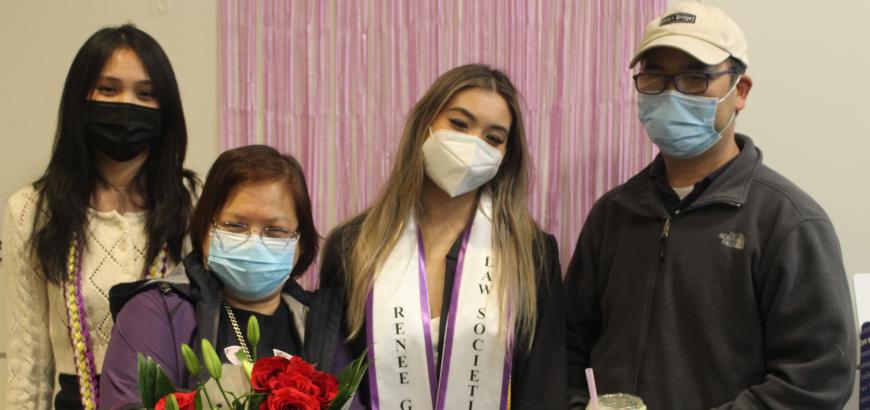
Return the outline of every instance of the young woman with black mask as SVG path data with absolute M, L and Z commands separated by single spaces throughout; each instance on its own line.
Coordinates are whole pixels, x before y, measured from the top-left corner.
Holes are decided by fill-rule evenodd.
M 99 403 L 99 375 L 113 325 L 109 311 L 108 290 L 117 283 L 162 276 L 182 259 L 187 224 L 191 213 L 197 182 L 194 174 L 183 168 L 187 141 L 186 128 L 176 79 L 166 54 L 152 37 L 131 25 L 98 30 L 80 48 L 69 70 L 62 93 L 53 152 L 46 171 L 36 182 L 14 194 L 8 201 L 3 227 L 4 275 L 9 281 L 7 298 L 10 310 L 9 378 L 6 408 L 27 409 L 94 409 Z

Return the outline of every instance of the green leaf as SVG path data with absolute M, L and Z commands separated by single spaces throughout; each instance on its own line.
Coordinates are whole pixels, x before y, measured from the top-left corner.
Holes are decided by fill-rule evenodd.
M 249 381 L 250 381 L 251 377 L 252 377 L 253 363 L 250 362 L 246 360 L 242 362 L 242 366 L 245 371 Z
M 346 403 L 350 398 L 349 394 L 345 392 L 339 392 L 334 398 L 327 410 L 340 410 Z
M 355 392 L 356 392 L 368 366 L 366 356 L 368 348 L 363 351 L 361 355 L 341 371 L 339 378 L 339 390 L 329 407 L 330 410 L 337 410 L 342 408 L 348 400 L 350 400 Z
M 149 359 L 146 359 L 141 353 L 137 353 L 138 382 L 140 397 L 144 406 L 148 408 L 153 408 L 157 401 L 153 396 L 154 388 L 154 380 L 150 377 L 153 373 L 150 368 Z
M 220 359 L 211 343 L 206 339 L 202 339 L 202 345 L 203 359 L 210 376 L 216 380 L 220 380 L 222 369 L 222 365 Z
M 362 378 L 366 372 L 368 365 L 366 356 L 368 347 L 358 358 L 351 363 L 352 372 L 352 376 L 350 380 L 349 387 L 352 387 L 352 391 L 356 391 L 360 382 Z
M 249 361 L 249 359 L 247 355 L 244 351 L 244 350 L 239 349 L 235 354 L 238 361 L 241 362 Z
M 170 379 L 159 365 L 151 358 L 137 353 L 137 367 L 139 379 L 138 382 L 140 397 L 143 405 L 147 408 L 153 408 L 160 399 L 168 394 L 175 392 L 175 388 Z
M 197 388 L 197 393 L 194 397 L 194 400 L 195 410 L 203 410 L 202 395 L 201 391 Z
M 264 393 L 249 393 L 248 396 L 247 406 L 247 410 L 257 410 L 260 408 L 261 404 L 265 402 L 268 395 Z
M 250 380 L 252 373 L 253 363 L 249 359 L 247 355 L 244 351 L 240 350 L 236 352 L 236 357 L 241 364 L 249 380 Z
M 196 355 L 190 346 L 185 343 L 181 344 L 181 350 L 184 362 L 187 369 L 189 373 L 198 379 L 201 369 L 201 365 Z
M 154 362 L 155 383 L 154 396 L 159 398 L 175 392 L 176 390 L 172 383 L 172 381 L 161 367 Z
M 165 409 L 168 410 L 179 410 L 179 407 L 176 399 L 174 395 L 175 394 L 169 394 L 165 403 Z

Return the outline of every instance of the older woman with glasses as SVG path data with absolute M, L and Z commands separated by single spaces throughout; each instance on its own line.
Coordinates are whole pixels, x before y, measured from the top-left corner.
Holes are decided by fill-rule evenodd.
M 189 232 L 194 251 L 187 255 L 180 266 L 164 279 L 116 286 L 110 296 L 113 313 L 118 314 L 106 357 L 101 385 L 102 399 L 101 408 L 116 409 L 140 406 L 137 381 L 136 353 L 152 356 L 180 389 L 194 387 L 198 376 L 187 373 L 178 347 L 184 342 L 198 350 L 201 338 L 211 340 L 219 353 L 228 347 L 237 346 L 249 356 L 254 347 L 248 345 L 242 336 L 249 317 L 255 316 L 260 324 L 261 338 L 255 349 L 260 357 L 280 353 L 301 354 L 308 294 L 293 280 L 305 272 L 318 252 L 318 234 L 313 224 L 310 201 L 302 169 L 296 160 L 265 146 L 249 146 L 227 151 L 219 156 L 209 173 L 199 202 L 194 212 Z M 229 362 L 223 353 L 221 360 Z

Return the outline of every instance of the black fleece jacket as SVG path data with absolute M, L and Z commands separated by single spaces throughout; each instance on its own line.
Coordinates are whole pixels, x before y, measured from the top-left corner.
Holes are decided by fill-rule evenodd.
M 736 135 L 741 154 L 689 205 L 668 213 L 647 169 L 602 197 L 593 207 L 582 231 L 566 277 L 566 306 L 570 406 L 578 408 L 588 400 L 583 368 L 594 367 L 599 392 L 622 392 L 640 395 L 650 409 L 840 409 L 851 395 L 856 362 L 856 337 L 850 295 L 837 236 L 827 214 L 806 193 L 762 163 L 761 153 L 747 136 Z

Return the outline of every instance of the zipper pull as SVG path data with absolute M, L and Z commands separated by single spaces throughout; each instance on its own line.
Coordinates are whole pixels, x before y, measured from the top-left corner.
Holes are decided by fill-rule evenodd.
M 660 261 L 664 261 L 665 248 L 666 244 L 672 224 L 673 219 L 674 219 L 678 216 L 680 211 L 676 210 L 673 215 L 668 217 L 665 222 L 660 239 L 660 246 L 659 253 Z
M 671 226 L 672 222 L 672 218 L 668 217 L 665 222 L 665 224 L 661 235 L 661 239 L 664 240 L 668 239 L 669 233 Z

